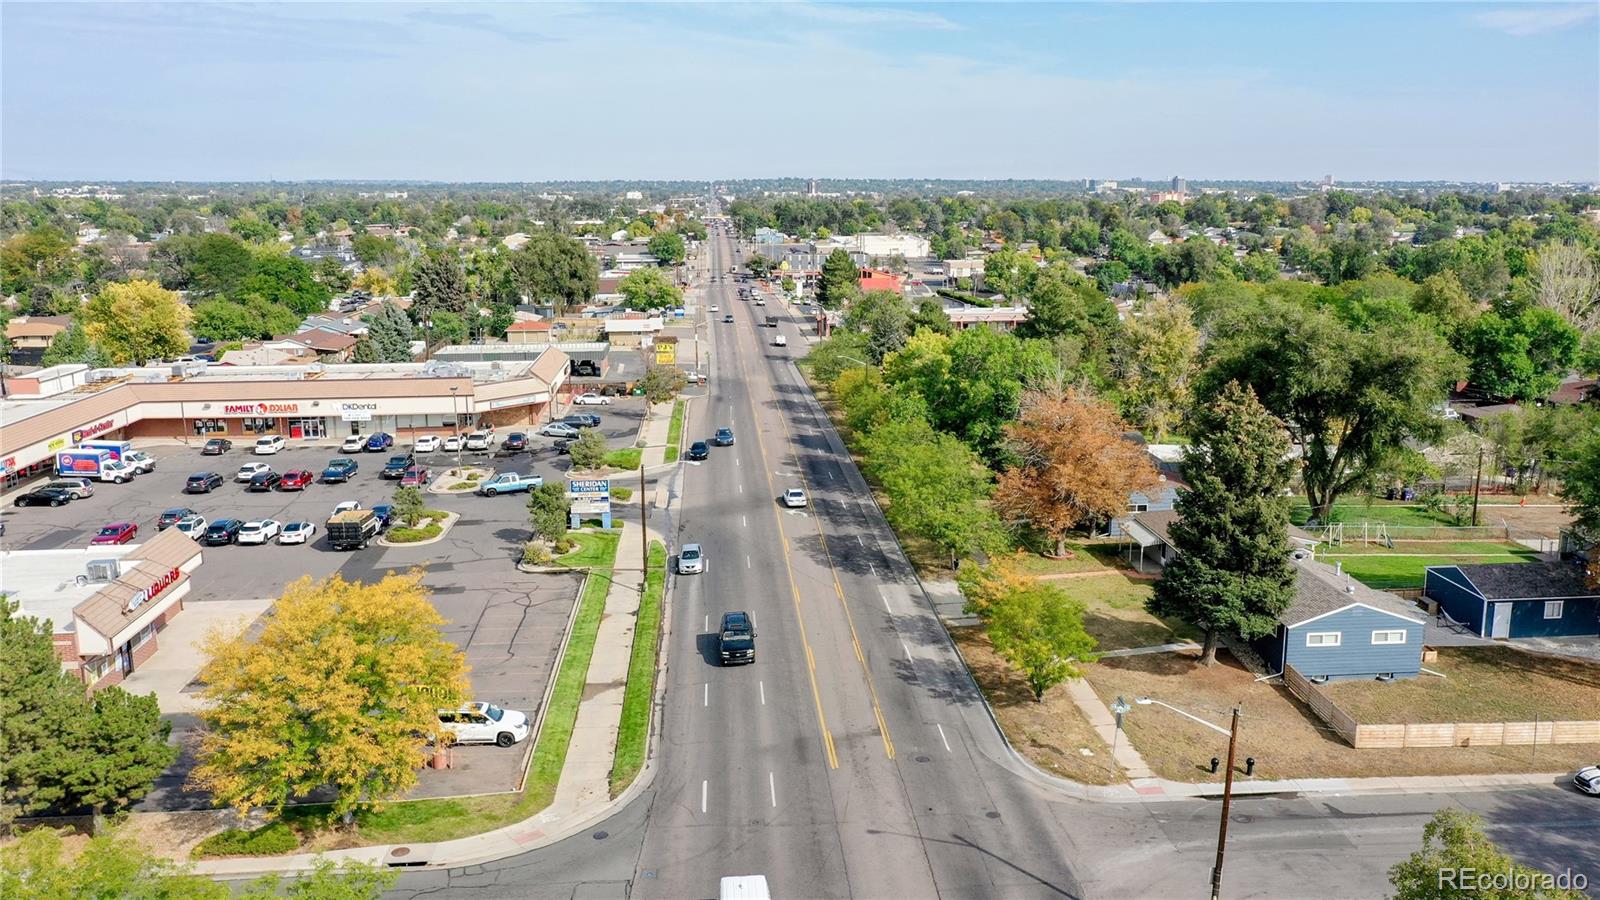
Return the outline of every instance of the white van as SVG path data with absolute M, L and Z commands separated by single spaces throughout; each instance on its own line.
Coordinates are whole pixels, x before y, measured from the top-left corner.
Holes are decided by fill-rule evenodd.
M 286 446 L 286 439 L 280 435 L 259 438 L 255 443 L 253 453 L 257 455 L 274 455 Z

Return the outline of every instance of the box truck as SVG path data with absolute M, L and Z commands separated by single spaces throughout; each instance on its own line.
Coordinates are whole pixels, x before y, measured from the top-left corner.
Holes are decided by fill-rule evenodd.
M 101 448 L 77 448 L 58 452 L 56 459 L 56 470 L 59 475 L 90 478 L 95 480 L 122 483 L 132 480 L 136 473 L 132 467 L 112 457 L 111 451 Z

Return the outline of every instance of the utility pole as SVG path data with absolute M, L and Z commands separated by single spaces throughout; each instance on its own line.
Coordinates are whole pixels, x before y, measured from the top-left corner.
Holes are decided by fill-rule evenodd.
M 1474 483 L 1472 517 L 1472 525 L 1476 527 L 1479 523 L 1479 498 L 1483 461 L 1483 450 L 1480 446 L 1478 453 L 1478 458 Z
M 641 592 L 648 578 L 648 533 L 647 529 L 648 509 L 646 494 L 646 483 L 644 466 L 641 458 L 639 473 L 640 480 L 639 492 L 641 511 L 640 519 L 641 529 L 642 572 L 641 579 Z
M 1233 783 L 1236 744 L 1239 728 L 1240 706 L 1236 705 L 1233 709 L 1227 760 L 1227 768 L 1219 828 L 1217 852 L 1211 880 L 1211 900 L 1219 900 L 1229 817 L 1231 806 L 1231 795 Z

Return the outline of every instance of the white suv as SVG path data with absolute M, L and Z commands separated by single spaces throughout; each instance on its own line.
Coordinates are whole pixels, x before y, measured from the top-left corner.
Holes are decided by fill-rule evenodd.
M 255 443 L 253 453 L 257 455 L 272 455 L 277 453 L 286 446 L 286 439 L 280 435 L 259 438 Z
M 519 711 L 504 709 L 486 702 L 470 702 L 456 710 L 439 710 L 438 715 L 440 730 L 451 734 L 455 743 L 493 743 L 501 747 L 510 747 L 526 738 L 530 729 L 526 715 Z
M 471 433 L 466 437 L 465 444 L 465 449 L 469 451 L 480 451 L 489 449 L 493 437 L 492 433 L 483 431 L 476 431 Z

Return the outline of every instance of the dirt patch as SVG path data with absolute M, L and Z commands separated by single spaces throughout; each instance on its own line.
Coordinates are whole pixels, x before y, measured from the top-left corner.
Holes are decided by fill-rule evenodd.
M 1600 665 L 1572 659 L 1528 653 L 1509 647 L 1440 648 L 1438 659 L 1425 665 L 1446 677 L 1424 676 L 1388 684 L 1365 680 L 1330 683 L 1322 687 L 1323 692 L 1360 722 L 1367 724 L 1557 720 L 1600 720 Z
M 1600 757 L 1600 745 L 1540 746 L 1535 757 L 1528 747 L 1488 747 L 1357 751 L 1338 737 L 1284 687 L 1260 682 L 1223 650 L 1212 668 L 1198 665 L 1198 651 L 1178 652 L 1106 659 L 1090 667 L 1085 675 L 1101 699 L 1152 697 L 1226 729 L 1235 702 L 1243 707 L 1237 757 L 1256 758 L 1255 778 L 1361 777 L 1569 771 Z M 1156 705 L 1135 705 L 1125 720 L 1126 733 L 1149 765 L 1163 777 L 1181 781 L 1221 783 L 1222 774 L 1209 774 L 1209 759 L 1226 756 L 1227 736 Z
M 156 855 L 176 860 L 189 860 L 191 851 L 205 838 L 238 825 L 238 817 L 231 809 L 141 813 L 129 816 L 127 822 L 122 828 L 122 835 L 133 839 Z
M 1063 684 L 1046 692 L 1042 701 L 1036 702 L 1024 678 L 995 653 L 987 637 L 979 627 L 951 628 L 951 634 L 994 711 L 1007 738 L 1018 751 L 1040 768 L 1055 775 L 1082 783 L 1102 785 L 1121 780 L 1120 774 L 1114 777 L 1108 769 L 1109 750 L 1070 698 Z M 1093 755 L 1083 755 L 1084 748 Z

